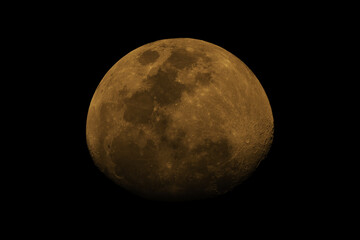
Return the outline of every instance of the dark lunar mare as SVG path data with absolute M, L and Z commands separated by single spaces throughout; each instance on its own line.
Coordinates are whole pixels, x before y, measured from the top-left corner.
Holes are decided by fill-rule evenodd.
M 197 52 L 192 53 L 182 48 L 175 48 L 167 60 L 161 65 L 156 74 L 147 76 L 143 81 L 151 86 L 149 90 L 140 92 L 136 92 L 129 98 L 125 99 L 126 109 L 124 115 L 124 120 L 136 124 L 145 124 L 150 122 L 153 109 L 156 103 L 163 107 L 179 102 L 184 91 L 190 91 L 196 86 L 190 86 L 177 82 L 176 80 L 179 70 L 192 67 L 198 62 L 200 58 L 210 61 L 203 53 Z M 147 50 L 140 55 L 139 62 L 142 63 L 146 62 L 147 64 L 155 61 L 158 57 L 158 52 L 151 50 Z M 211 73 L 198 73 L 195 79 L 200 85 L 209 85 L 212 81 Z
M 111 154 L 112 160 L 116 163 L 115 172 L 118 176 L 124 177 L 129 184 L 135 186 L 139 184 L 144 184 L 148 182 L 150 178 L 151 174 L 151 168 L 149 163 L 154 161 L 156 154 L 157 149 L 153 141 L 147 140 L 145 147 L 141 148 L 134 141 L 130 141 L 123 136 L 119 136 L 114 139 L 112 145 L 113 145 Z
M 138 59 L 139 62 L 143 65 L 147 65 L 154 62 L 158 59 L 160 55 L 157 51 L 151 50 L 147 50 L 142 53 Z
M 144 124 L 148 123 L 151 117 L 153 110 L 154 106 L 154 102 L 151 94 L 147 91 L 143 91 L 141 92 L 135 92 L 130 98 L 126 99 L 125 98 L 126 109 L 124 113 L 124 120 L 135 124 Z

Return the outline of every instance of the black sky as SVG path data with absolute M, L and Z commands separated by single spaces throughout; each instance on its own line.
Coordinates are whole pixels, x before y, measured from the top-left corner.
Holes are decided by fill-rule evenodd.
M 279 10 L 265 15 L 245 13 L 249 10 L 229 11 L 214 8 L 212 14 L 197 14 L 185 12 L 174 14 L 170 12 L 143 15 L 131 10 L 126 16 L 127 8 L 119 8 L 118 14 L 95 11 L 88 12 L 81 8 L 74 11 L 67 11 L 51 17 L 52 24 L 45 26 L 46 18 L 35 21 L 35 25 L 40 24 L 42 28 L 34 28 L 31 32 L 37 38 L 30 52 L 37 55 L 37 49 L 41 48 L 39 68 L 47 70 L 40 72 L 46 80 L 42 85 L 42 96 L 34 97 L 45 117 L 39 125 L 46 131 L 42 143 L 47 149 L 40 154 L 47 160 L 39 169 L 41 173 L 36 176 L 36 190 L 31 190 L 30 186 L 25 187 L 34 197 L 35 205 L 46 209 L 46 217 L 61 216 L 72 222 L 76 218 L 84 220 L 93 218 L 104 219 L 121 217 L 124 221 L 137 223 L 144 221 L 154 227 L 160 224 L 180 224 L 184 222 L 204 225 L 212 223 L 224 226 L 231 222 L 236 226 L 238 221 L 248 218 L 271 222 L 274 216 L 283 219 L 282 223 L 292 225 L 285 220 L 305 215 L 320 204 L 316 197 L 320 192 L 313 180 L 314 170 L 312 166 L 315 157 L 308 153 L 315 145 L 311 133 L 317 123 L 311 118 L 316 110 L 309 101 L 314 94 L 312 87 L 304 87 L 313 66 L 312 58 L 309 54 L 309 47 L 318 44 L 316 28 L 309 28 L 302 14 L 293 15 L 292 11 L 283 12 Z M 205 40 L 224 48 L 242 60 L 256 75 L 266 92 L 272 107 L 275 125 L 274 142 L 268 157 L 262 162 L 257 170 L 248 180 L 228 194 L 217 198 L 198 202 L 182 203 L 172 203 L 154 202 L 134 196 L 108 180 L 93 164 L 87 148 L 85 134 L 87 111 L 93 94 L 97 86 L 109 68 L 130 51 L 147 43 L 163 38 L 187 37 Z M 81 16 L 78 11 L 85 11 Z M 237 219 L 235 222 L 228 219 Z

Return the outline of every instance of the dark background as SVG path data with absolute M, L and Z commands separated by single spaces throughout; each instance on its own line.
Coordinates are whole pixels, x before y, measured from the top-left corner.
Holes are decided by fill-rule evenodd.
M 43 128 L 41 140 L 36 142 L 44 150 L 37 153 L 37 157 L 46 161 L 38 165 L 38 174 L 34 174 L 35 184 L 31 181 L 23 187 L 33 201 L 28 205 L 33 214 L 43 213 L 43 220 L 64 219 L 64 223 L 87 223 L 96 225 L 110 220 L 123 230 L 129 226 L 141 231 L 143 225 L 152 228 L 191 228 L 211 230 L 241 229 L 244 222 L 255 228 L 259 224 L 288 228 L 316 227 L 316 218 L 324 213 L 321 198 L 322 182 L 315 181 L 318 170 L 317 155 L 311 151 L 318 148 L 314 131 L 320 123 L 314 115 L 322 111 L 314 101 L 316 86 L 321 84 L 310 78 L 314 73 L 316 56 L 309 50 L 321 46 L 319 23 L 305 21 L 312 13 L 305 15 L 292 10 L 282 11 L 275 6 L 276 11 L 257 12 L 255 8 L 242 8 L 235 10 L 215 7 L 210 11 L 191 11 L 187 8 L 177 11 L 150 12 L 144 13 L 125 8 L 117 8 L 118 12 L 76 8 L 38 19 L 34 24 L 42 26 L 30 32 L 38 37 L 31 49 L 31 54 L 37 54 L 41 58 L 39 75 L 45 80 L 39 84 L 41 94 L 33 98 L 41 113 L 42 121 L 36 121 L 34 135 L 39 135 L 38 128 Z M 107 179 L 94 165 L 87 148 L 85 131 L 87 112 L 93 93 L 104 75 L 119 59 L 134 49 L 152 41 L 177 37 L 195 38 L 213 43 L 229 51 L 242 60 L 256 75 L 267 94 L 272 108 L 275 128 L 273 145 L 267 157 L 250 178 L 230 192 L 217 198 L 199 201 L 174 203 L 150 201 L 131 194 Z M 308 219 L 304 225 L 294 224 L 302 218 Z M 44 24 L 49 17 L 52 25 Z
M 64 148 L 71 148 L 70 154 L 61 160 L 67 176 L 62 183 L 70 205 L 74 204 L 87 205 L 101 212 L 106 208 L 119 211 L 154 211 L 154 208 L 161 212 L 176 211 L 180 212 L 194 210 L 209 211 L 228 211 L 241 212 L 256 211 L 260 207 L 273 212 L 276 208 L 284 214 L 286 208 L 298 208 L 299 199 L 307 196 L 299 196 L 303 179 L 298 179 L 299 167 L 301 160 L 293 145 L 293 135 L 302 134 L 299 127 L 294 129 L 294 118 L 300 117 L 292 115 L 297 103 L 292 102 L 292 91 L 294 78 L 291 73 L 293 67 L 289 58 L 289 54 L 298 54 L 291 47 L 291 37 L 283 33 L 279 34 L 273 29 L 269 32 L 252 32 L 245 29 L 236 33 L 225 29 L 217 29 L 198 27 L 183 27 L 179 29 L 165 27 L 153 29 L 142 29 L 137 28 L 126 31 L 119 29 L 119 33 L 112 35 L 102 34 L 102 29 L 89 29 L 75 38 L 72 46 L 75 53 L 69 55 L 70 60 L 66 66 L 71 69 L 71 77 L 64 79 L 68 84 L 71 98 L 68 106 L 64 109 L 67 116 L 65 120 L 70 128 L 65 130 L 69 138 L 64 143 Z M 114 184 L 104 176 L 94 165 L 88 152 L 85 140 L 85 132 L 87 111 L 93 94 L 101 79 L 114 63 L 130 51 L 144 44 L 161 39 L 174 37 L 188 37 L 200 39 L 219 45 L 236 55 L 249 66 L 258 78 L 266 91 L 272 107 L 275 123 L 275 134 L 273 146 L 268 156 L 250 179 L 227 195 L 212 200 L 189 203 L 165 203 L 153 202 L 139 198 L 127 192 Z

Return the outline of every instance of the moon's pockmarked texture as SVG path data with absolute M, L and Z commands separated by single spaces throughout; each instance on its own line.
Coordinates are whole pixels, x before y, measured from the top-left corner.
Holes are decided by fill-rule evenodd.
M 211 197 L 226 193 L 243 181 L 254 171 L 271 147 L 273 136 L 273 118 L 271 108 L 265 92 L 257 78 L 245 64 L 231 53 L 220 47 L 201 40 L 179 38 L 156 41 L 137 48 L 119 60 L 106 74 L 95 91 L 88 111 L 86 131 L 88 148 L 97 167 L 108 177 L 121 186 L 136 194 L 149 199 L 174 201 L 199 199 Z

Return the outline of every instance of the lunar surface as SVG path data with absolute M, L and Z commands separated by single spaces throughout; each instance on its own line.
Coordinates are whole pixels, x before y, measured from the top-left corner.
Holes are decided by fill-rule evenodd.
M 243 62 L 232 54 L 219 46 L 200 40 L 183 38 L 161 40 L 144 45 L 132 51 L 118 61 L 106 74 L 95 91 L 88 111 L 86 133 L 88 148 L 95 164 L 105 175 L 124 188 L 140 196 L 153 200 L 176 201 L 203 199 L 226 193 L 250 176 L 267 154 L 271 146 L 273 137 L 273 118 L 270 104 L 265 92 L 257 78 Z

